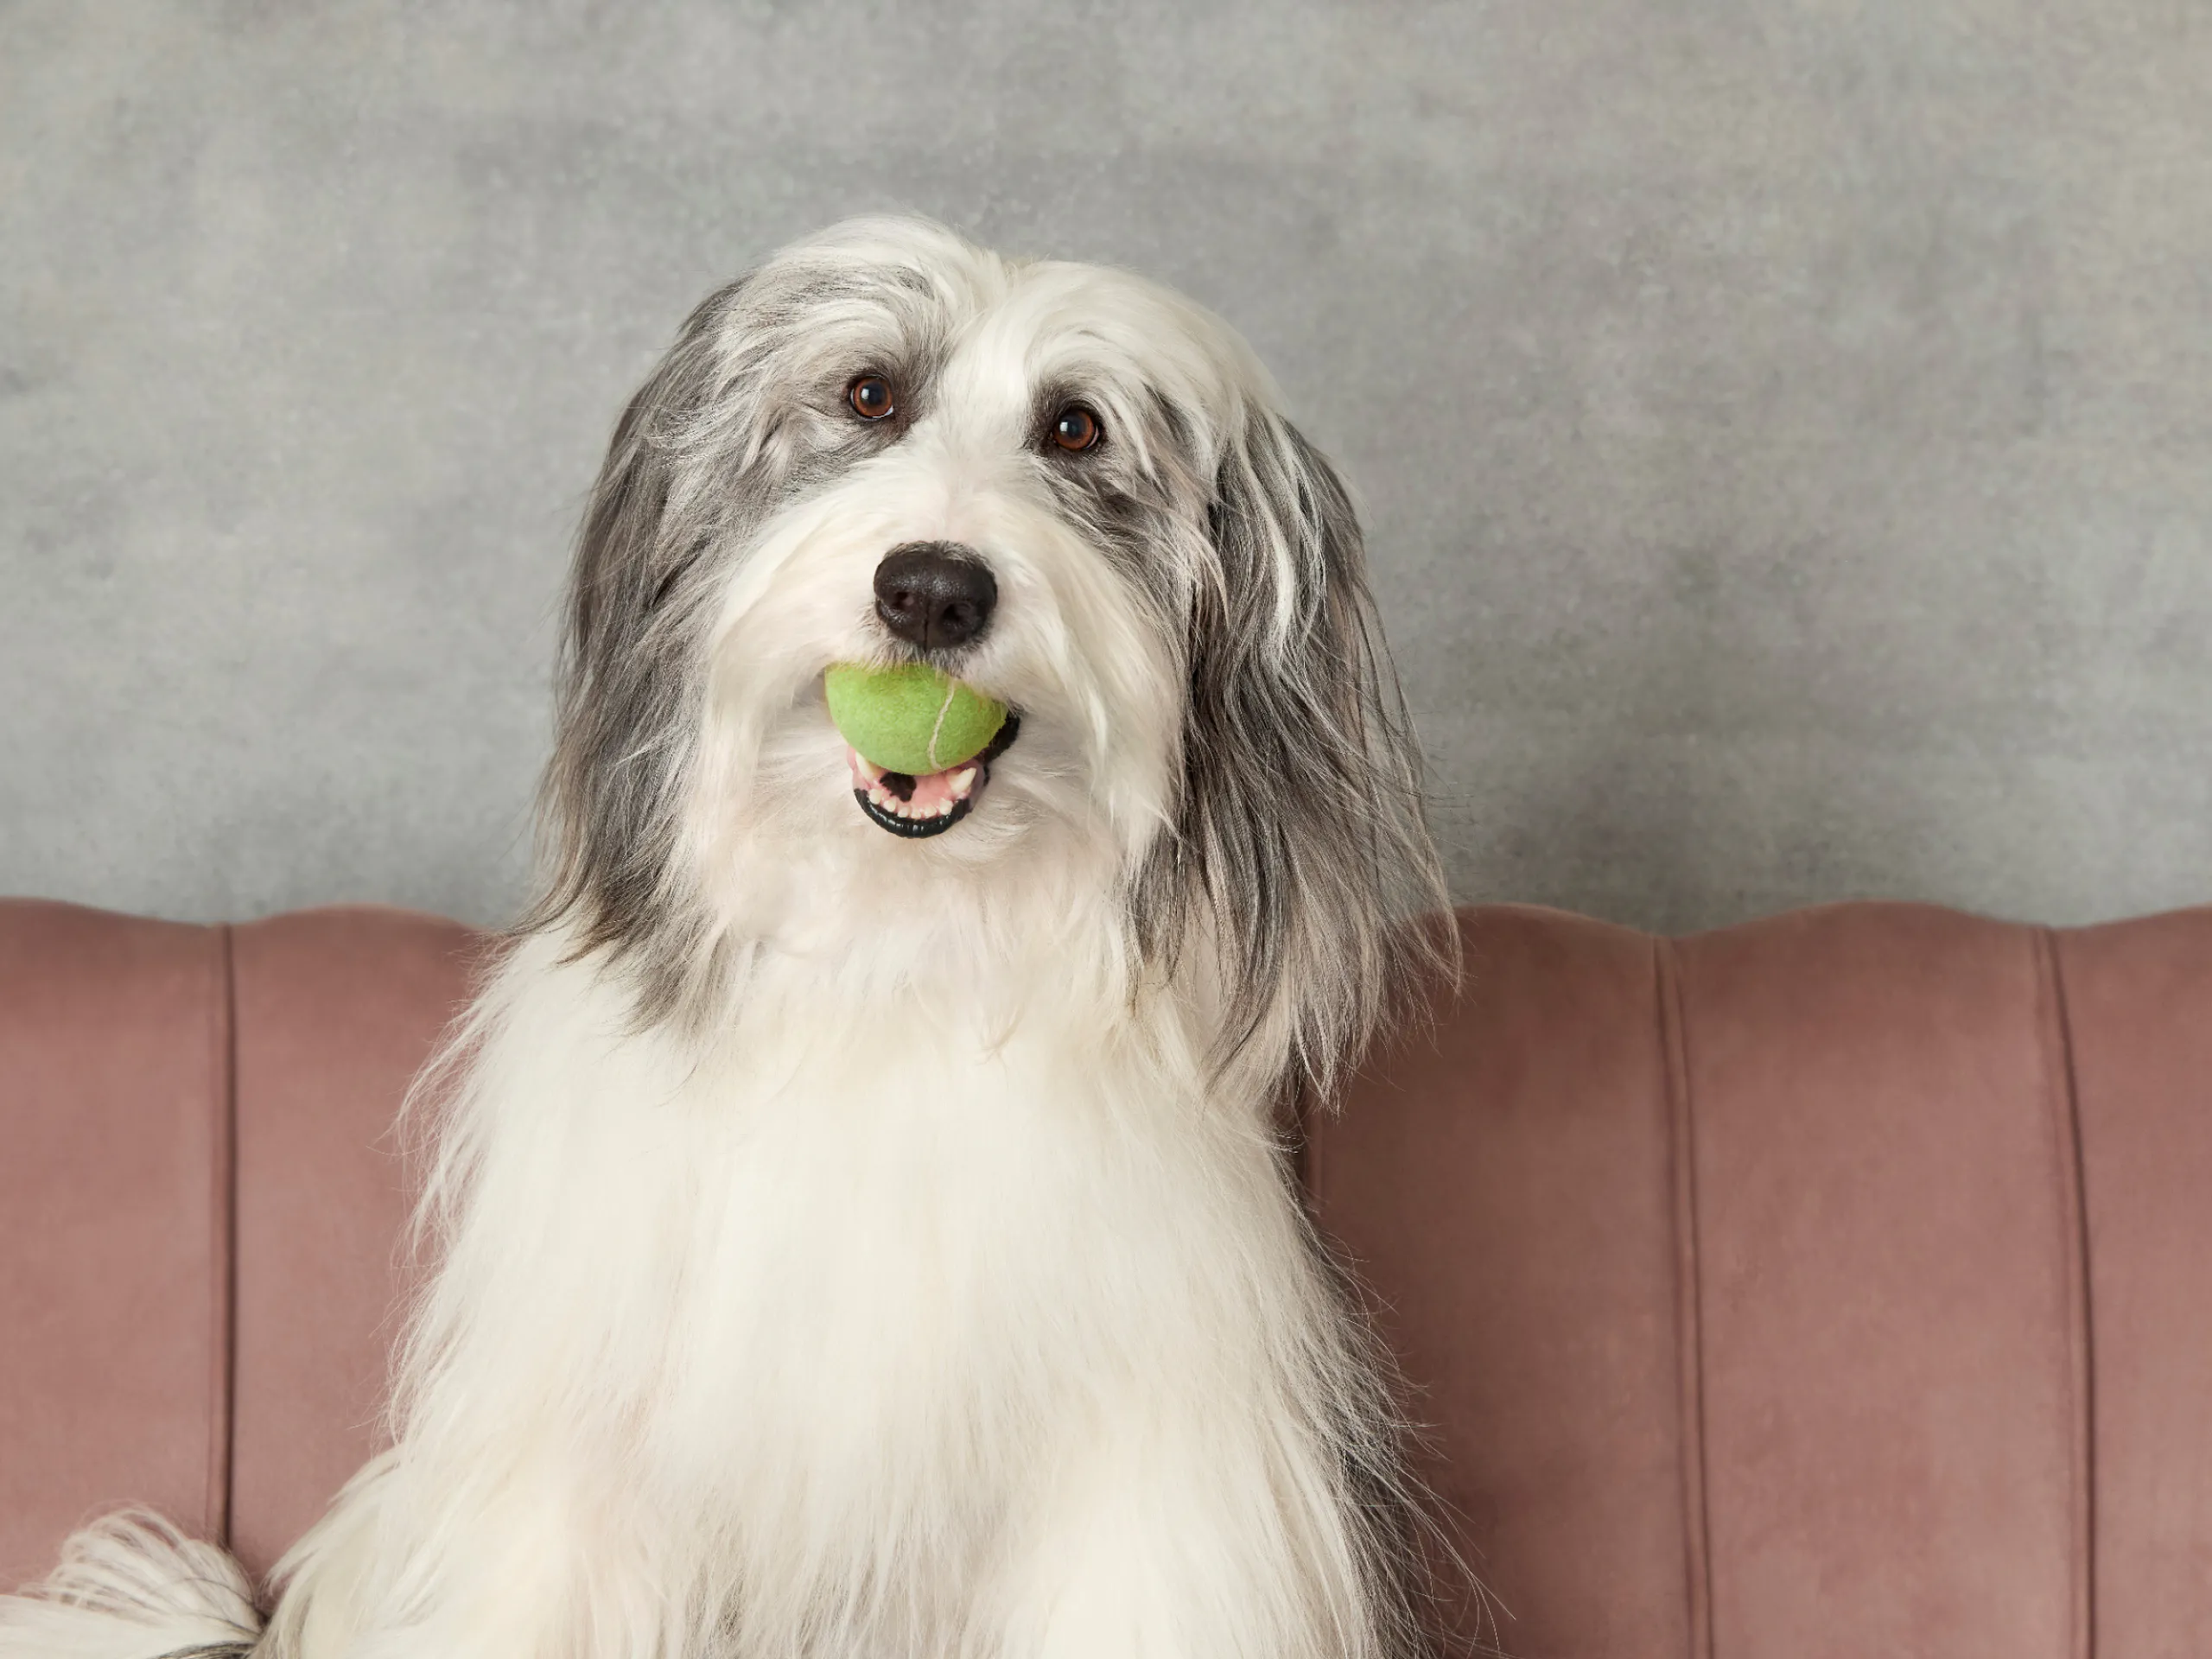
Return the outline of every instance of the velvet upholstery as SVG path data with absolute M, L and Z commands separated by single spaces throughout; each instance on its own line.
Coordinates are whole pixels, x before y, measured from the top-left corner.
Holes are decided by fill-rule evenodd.
M 1970 1656 L 2203 1656 L 2212 1637 L 2212 911 L 2056 933 L 1914 906 L 1851 904 L 1674 941 L 1535 909 L 1462 912 L 1467 982 L 1375 1057 L 1338 1113 L 1312 1120 L 1305 1177 L 1400 1356 L 1457 1541 L 1506 1611 L 1462 1625 L 1525 1658 L 1802 1659 L 1884 1652 Z M 265 1568 L 375 1444 L 375 1402 L 402 1279 L 403 1181 L 390 1127 L 407 1081 L 466 995 L 481 943 L 448 922 L 373 909 L 307 912 L 233 929 L 194 929 L 36 902 L 0 906 L 0 1576 L 35 1576 L 70 1525 L 113 1501 L 149 1500 Z
M 39 901 L 0 901 L 0 1585 L 42 1575 L 68 1529 L 118 1502 L 147 1502 L 204 1535 L 226 1539 L 255 1569 L 266 1568 L 377 1445 L 377 1412 L 400 1274 L 404 1199 L 391 1129 L 405 1086 L 467 994 L 478 941 L 457 924 L 366 907 L 303 912 L 232 928 L 190 928 Z

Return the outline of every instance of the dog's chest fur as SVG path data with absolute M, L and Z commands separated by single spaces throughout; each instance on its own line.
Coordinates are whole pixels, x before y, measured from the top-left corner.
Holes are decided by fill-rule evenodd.
M 479 1389 L 488 1366 L 507 1379 L 495 1424 L 478 1421 L 455 1436 L 563 1434 L 584 1488 L 618 1478 L 645 1512 L 685 1516 L 688 1533 L 728 1540 L 743 1599 L 758 1605 L 763 1582 L 865 1579 L 850 1559 L 822 1559 L 809 1541 L 880 1552 L 960 1580 L 986 1573 L 1008 1529 L 1039 1527 L 1096 1459 L 1172 1455 L 1166 1439 L 1243 1426 L 1155 1419 L 1160 1385 L 1237 1416 L 1281 1361 L 1268 1348 L 1309 1294 L 1297 1219 L 1268 1129 L 1256 1110 L 1208 1096 L 1189 1058 L 1090 1013 L 1063 1012 L 1047 986 L 1014 1020 L 975 1016 L 975 999 L 847 998 L 797 962 L 758 989 L 760 1014 L 707 1053 L 625 1030 L 604 986 L 577 968 L 524 963 L 450 1134 L 470 1170 L 429 1321 L 461 1360 L 446 1370 Z M 444 1410 L 434 1372 L 423 1405 Z

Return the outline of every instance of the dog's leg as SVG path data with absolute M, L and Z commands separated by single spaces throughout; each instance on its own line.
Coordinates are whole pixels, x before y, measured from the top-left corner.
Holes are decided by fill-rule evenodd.
M 1051 1501 L 1043 1523 L 1009 1561 L 1002 1585 L 1002 1652 L 1053 1659 L 1371 1659 L 1383 1649 L 1357 1554 L 1338 1523 L 1327 1474 L 1315 1459 L 1269 1440 L 1269 1425 L 1248 1425 L 1212 1435 L 1126 1440 L 1103 1446 Z
M 594 1495 L 601 1483 L 585 1479 L 565 1448 L 549 1445 L 540 1458 L 501 1470 L 450 1471 L 442 1481 L 403 1466 L 372 1467 L 283 1566 L 286 1585 L 259 1659 L 663 1659 L 685 1651 L 683 1586 L 692 1566 L 656 1548 L 664 1535 L 616 1491 Z

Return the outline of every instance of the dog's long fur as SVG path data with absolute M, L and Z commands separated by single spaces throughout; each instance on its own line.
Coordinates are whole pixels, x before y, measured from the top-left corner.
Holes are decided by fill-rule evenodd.
M 0 1659 L 130 1659 L 230 1643 L 277 1659 L 671 1659 L 682 1656 L 1166 1656 L 1384 1659 L 1416 1646 L 1407 1487 L 1379 1366 L 1302 1217 L 1284 1150 L 1287 1100 L 1325 1094 L 1406 979 L 1446 948 L 1408 919 L 1444 901 L 1420 807 L 1417 758 L 1376 634 L 1357 524 L 1338 480 L 1281 415 L 1263 372 L 1226 326 L 1173 295 L 1111 270 L 1001 260 L 929 225 L 855 222 L 785 251 L 702 303 L 621 419 L 585 523 L 573 575 L 542 896 L 421 1098 L 431 1156 L 420 1224 L 438 1264 L 398 1365 L 392 1450 L 363 1471 L 278 1571 L 283 1593 L 264 1630 L 235 1566 L 143 1518 L 104 1522 L 40 1593 L 0 1604 Z M 857 810 L 821 688 L 827 664 L 912 656 L 874 618 L 870 581 L 887 550 L 921 540 L 963 543 L 989 561 L 1001 600 L 981 639 L 938 660 L 1020 714 L 973 815 L 931 840 L 889 837 Z M 1071 402 L 1095 411 L 1107 436 L 1094 452 L 1062 454 L 1050 423 Z M 857 419 L 845 391 L 864 372 L 897 387 L 889 420 Z

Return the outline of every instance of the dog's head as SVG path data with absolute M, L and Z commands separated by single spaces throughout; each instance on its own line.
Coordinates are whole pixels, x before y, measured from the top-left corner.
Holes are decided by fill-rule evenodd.
M 867 960 L 877 973 L 1096 974 L 1133 999 L 1162 989 L 1198 1010 L 1217 1054 L 1323 1074 L 1366 1033 L 1405 959 L 1407 917 L 1444 902 L 1419 803 L 1418 760 L 1376 627 L 1357 521 L 1335 474 L 1276 410 L 1266 374 L 1228 327 L 1179 297 L 1117 271 L 1060 263 L 1012 264 L 921 222 L 869 219 L 795 245 L 702 303 L 620 420 L 582 531 L 569 606 L 559 734 L 547 792 L 550 878 L 537 919 L 635 972 L 645 1015 L 714 1008 L 763 950 Z M 856 761 L 826 712 L 823 678 L 831 664 L 927 661 L 1014 711 L 994 751 L 938 777 L 884 777 Z

